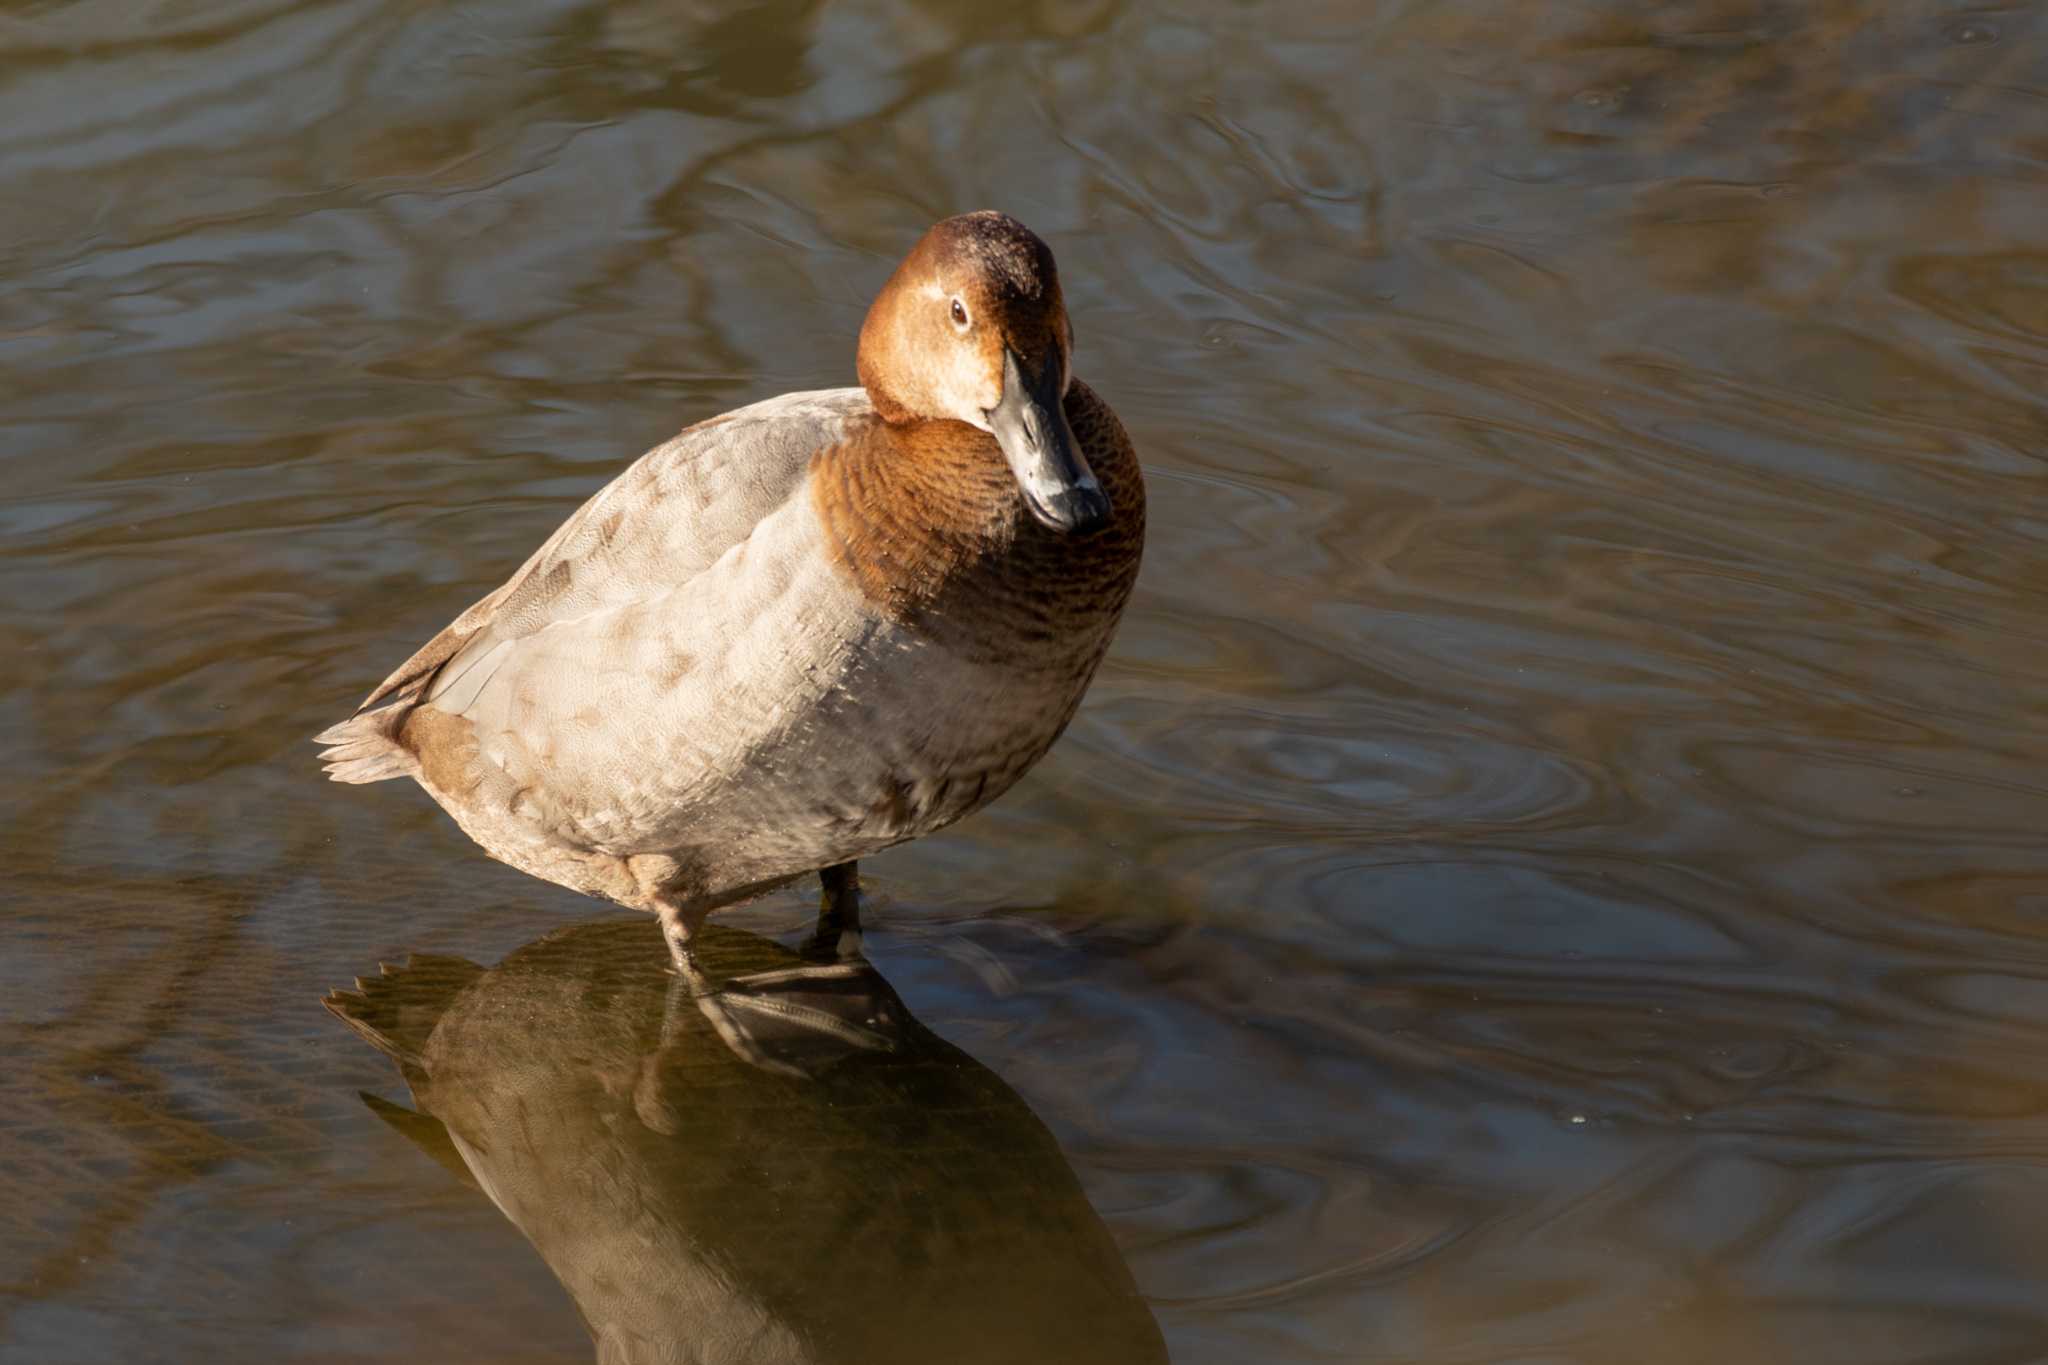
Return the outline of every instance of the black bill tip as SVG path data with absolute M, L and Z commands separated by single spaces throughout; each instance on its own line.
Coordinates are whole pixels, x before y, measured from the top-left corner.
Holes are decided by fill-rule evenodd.
M 1049 492 L 1042 497 L 1026 496 L 1026 505 L 1036 520 L 1049 528 L 1063 533 L 1084 535 L 1099 529 L 1109 521 L 1112 507 L 1107 495 L 1091 481 L 1088 485 L 1075 485 Z

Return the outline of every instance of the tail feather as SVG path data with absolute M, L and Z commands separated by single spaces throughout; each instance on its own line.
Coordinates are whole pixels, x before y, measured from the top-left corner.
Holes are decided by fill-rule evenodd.
M 320 753 L 330 780 L 351 783 L 365 783 L 416 775 L 419 770 L 418 759 L 398 742 L 397 733 L 408 707 L 394 706 L 360 714 L 327 728 L 312 738 L 314 742 L 329 746 Z
M 356 979 L 354 990 L 335 989 L 322 999 L 323 1005 L 378 1050 L 407 1066 L 422 1066 L 426 1044 L 436 1024 L 459 994 L 484 974 L 484 968 L 459 957 L 415 953 L 401 966 L 381 965 L 378 976 Z

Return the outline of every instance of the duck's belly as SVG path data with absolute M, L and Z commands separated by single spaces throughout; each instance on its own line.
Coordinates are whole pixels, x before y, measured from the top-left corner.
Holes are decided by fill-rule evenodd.
M 849 857 L 942 828 L 1005 793 L 1060 737 L 1094 669 L 1094 658 L 1030 672 L 965 659 L 896 625 L 879 631 L 842 686 L 809 723 L 763 750 L 754 781 L 735 784 L 713 824 L 728 828 L 734 840 L 771 847 L 782 830 L 797 835 L 805 867 L 816 854 Z
M 1049 666 L 1023 669 L 970 660 L 895 623 L 880 623 L 839 661 L 844 665 L 791 722 L 766 725 L 724 776 L 686 785 L 647 827 L 625 832 L 633 848 L 674 856 L 682 879 L 699 883 L 698 894 L 711 894 L 854 859 L 949 825 L 1001 795 L 1047 752 L 1073 715 L 1099 656 L 1045 661 Z

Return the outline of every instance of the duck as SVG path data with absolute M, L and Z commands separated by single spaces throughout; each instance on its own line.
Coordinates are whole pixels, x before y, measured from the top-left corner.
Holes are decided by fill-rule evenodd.
M 1137 577 L 1145 534 L 1145 485 L 1130 437 L 1109 405 L 1073 373 L 1074 337 L 1051 248 L 1015 217 L 987 209 L 940 220 L 917 241 L 879 290 L 857 334 L 856 386 L 786 394 L 698 422 L 642 456 L 579 507 L 513 574 L 410 656 L 348 718 L 316 735 L 331 780 L 357 784 L 412 778 L 486 854 L 543 880 L 658 916 L 674 969 L 695 977 L 694 943 L 710 914 L 817 873 L 821 911 L 804 953 L 826 965 L 861 955 L 859 860 L 951 825 L 1001 796 L 1042 758 L 1070 723 L 1109 647 Z
M 1165 1365 L 1168 1355 L 1156 1318 L 1051 1130 L 1006 1081 L 921 1022 L 871 963 L 831 982 L 808 980 L 792 1007 L 833 1017 L 839 1030 L 784 1028 L 769 1039 L 769 1063 L 734 1047 L 663 959 L 654 925 L 642 917 L 588 919 L 558 929 L 487 967 L 456 956 L 421 953 L 324 997 L 327 1009 L 398 1066 L 413 1106 L 364 1092 L 364 1101 L 383 1122 L 493 1204 L 532 1245 L 568 1292 L 602 1362 L 776 1362 L 780 1365 L 1074 1362 Z M 693 950 L 711 972 L 758 979 L 807 969 L 793 950 L 731 926 L 708 923 Z

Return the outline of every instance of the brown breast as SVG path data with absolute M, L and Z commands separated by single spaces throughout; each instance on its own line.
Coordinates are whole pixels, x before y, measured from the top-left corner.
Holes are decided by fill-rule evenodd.
M 1073 381 L 1063 404 L 1079 447 L 1113 504 L 1112 521 L 1094 534 L 1078 537 L 1051 531 L 1031 517 L 999 448 L 991 435 L 963 423 L 939 420 L 890 425 L 876 419 L 852 438 L 815 456 L 810 475 L 814 503 L 836 566 L 874 603 L 895 619 L 969 657 L 1021 668 L 1093 672 L 1136 577 L 1144 534 L 1145 502 L 1142 477 L 1129 438 L 1112 411 L 1085 384 Z

